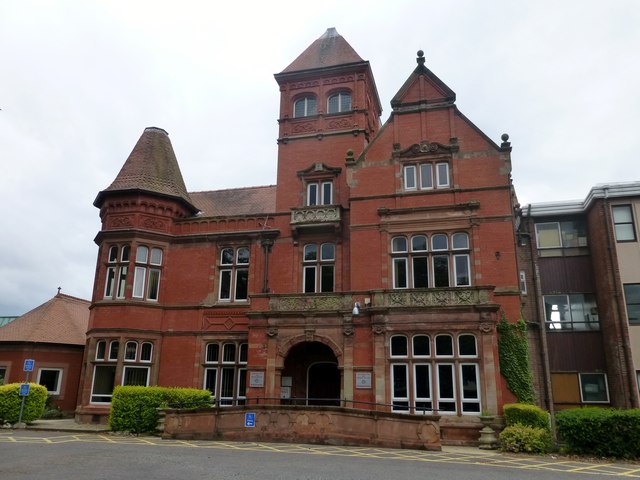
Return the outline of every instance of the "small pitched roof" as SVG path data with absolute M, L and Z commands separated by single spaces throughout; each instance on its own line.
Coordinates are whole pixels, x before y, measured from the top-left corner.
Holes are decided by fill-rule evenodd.
M 145 129 L 117 176 L 110 186 L 100 192 L 94 202 L 94 206 L 100 206 L 105 195 L 114 192 L 141 191 L 175 198 L 181 200 L 194 214 L 197 209 L 193 205 L 188 193 L 174 152 L 167 132 L 161 128 L 150 127 Z
M 339 33 L 332 27 L 327 29 L 323 35 L 315 41 L 305 50 L 288 66 L 280 73 L 287 73 L 313 69 L 323 68 L 354 63 L 365 62 Z
M 394 109 L 401 106 L 422 103 L 447 103 L 454 104 L 456 97 L 455 92 L 451 89 L 430 70 L 425 65 L 424 51 L 420 50 L 417 53 L 417 60 L 418 65 L 396 94 L 391 101 L 391 105 Z
M 86 341 L 86 334 L 89 318 L 89 301 L 59 293 L 55 297 L 21 316 L 10 323 L 0 328 L 0 342 L 27 342 L 48 343 L 72 345 L 84 345 Z
M 267 214 L 275 212 L 275 206 L 276 186 L 261 186 L 254 187 L 197 192 L 191 192 L 190 195 L 193 200 L 194 205 L 201 211 L 201 215 L 205 217 L 224 216 L 239 216 L 246 215 Z

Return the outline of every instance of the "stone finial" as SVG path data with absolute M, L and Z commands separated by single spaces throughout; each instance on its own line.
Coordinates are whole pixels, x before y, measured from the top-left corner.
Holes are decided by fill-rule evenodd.
M 417 60 L 418 65 L 424 65 L 425 63 L 424 53 L 422 50 L 418 50 L 417 53 L 417 57 L 416 62 Z
M 505 133 L 501 136 L 502 141 L 501 148 L 508 148 L 512 145 L 511 144 L 508 140 L 509 140 L 509 135 Z

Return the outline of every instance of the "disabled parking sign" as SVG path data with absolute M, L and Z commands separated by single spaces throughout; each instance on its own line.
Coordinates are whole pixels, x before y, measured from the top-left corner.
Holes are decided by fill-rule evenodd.
M 26 383 L 20 385 L 19 394 L 19 396 L 24 397 L 28 396 L 30 391 L 30 384 Z
M 251 412 L 247 412 L 246 414 L 245 412 L 245 427 L 251 428 L 255 427 L 255 413 Z

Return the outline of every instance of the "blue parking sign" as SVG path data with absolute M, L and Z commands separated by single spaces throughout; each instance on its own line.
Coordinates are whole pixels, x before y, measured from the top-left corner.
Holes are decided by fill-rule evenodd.
M 24 370 L 25 372 L 29 372 L 33 371 L 35 362 L 33 359 L 25 359 L 24 364 Z
M 26 383 L 20 385 L 19 396 L 20 396 L 24 397 L 29 395 L 30 388 L 30 384 Z
M 252 413 L 245 413 L 245 427 L 251 427 L 249 428 L 255 427 L 255 413 L 251 412 Z

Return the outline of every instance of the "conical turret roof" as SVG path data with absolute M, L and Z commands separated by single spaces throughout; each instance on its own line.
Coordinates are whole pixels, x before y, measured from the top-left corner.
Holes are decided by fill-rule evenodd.
M 195 213 L 197 209 L 193 204 L 186 189 L 182 175 L 167 132 L 161 128 L 151 127 L 145 129 L 143 133 L 115 179 L 109 187 L 99 193 L 93 205 L 100 206 L 105 195 L 114 192 L 139 191 L 171 197 L 181 200 Z
M 347 64 L 365 62 L 344 38 L 337 32 L 335 28 L 330 27 L 322 36 L 316 40 L 287 67 L 280 73 L 288 73 L 306 70 L 329 67 Z

